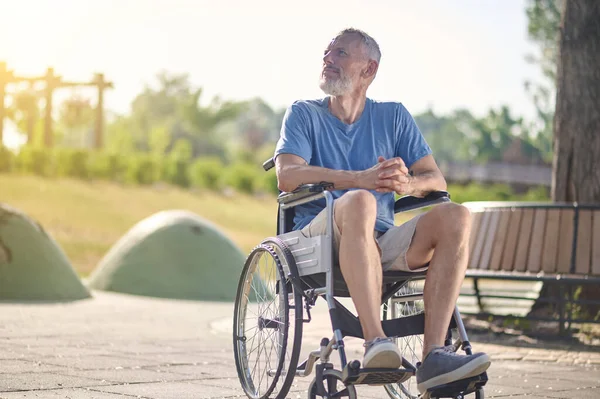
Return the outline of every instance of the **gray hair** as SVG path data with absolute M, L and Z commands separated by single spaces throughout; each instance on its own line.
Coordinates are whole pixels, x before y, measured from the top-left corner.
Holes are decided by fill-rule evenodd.
M 334 39 L 335 40 L 346 34 L 358 34 L 361 38 L 363 44 L 367 52 L 368 57 L 374 60 L 379 64 L 381 57 L 381 53 L 380 48 L 378 44 L 370 35 L 363 31 L 358 29 L 352 28 L 346 28 L 338 33 Z

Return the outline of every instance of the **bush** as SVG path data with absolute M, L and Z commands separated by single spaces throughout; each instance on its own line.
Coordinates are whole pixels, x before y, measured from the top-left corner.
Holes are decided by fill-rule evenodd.
M 10 172 L 14 169 L 15 157 L 14 153 L 9 150 L 0 144 L 0 173 L 6 172 Z
M 257 190 L 259 183 L 258 184 L 260 178 L 258 169 L 255 165 L 246 163 L 237 163 L 229 166 L 224 175 L 224 184 L 234 189 L 239 192 L 248 193 L 253 193 Z
M 220 159 L 216 157 L 202 157 L 193 162 L 190 167 L 190 175 L 191 183 L 194 187 L 205 188 L 213 190 L 218 190 L 221 186 L 221 178 L 224 173 L 224 166 Z
M 165 160 L 164 164 L 163 175 L 163 179 L 167 182 L 182 187 L 189 187 L 190 183 L 189 162 L 185 158 L 170 156 Z
M 161 168 L 160 167 L 160 161 L 155 157 L 149 154 L 141 153 L 136 154 L 132 154 L 127 157 L 127 162 L 126 179 L 128 182 L 140 184 L 151 184 L 159 180 Z
M 18 169 L 26 173 L 30 173 L 42 176 L 49 176 L 53 174 L 53 161 L 51 152 L 45 149 L 37 147 L 23 146 L 19 152 L 16 159 L 17 161 Z
M 276 173 L 272 170 L 267 172 L 262 172 L 259 183 L 259 186 L 264 192 L 272 194 L 278 195 L 279 193 L 277 178 Z
M 54 151 L 55 158 L 54 161 L 56 173 L 58 176 L 71 177 L 83 179 L 89 178 L 89 170 L 88 163 L 90 152 L 82 149 L 73 149 L 61 148 Z
M 90 157 L 89 168 L 90 176 L 96 178 L 103 179 L 107 179 L 115 181 L 120 181 L 122 178 L 127 168 L 126 161 L 123 157 L 115 153 L 97 152 L 93 152 Z

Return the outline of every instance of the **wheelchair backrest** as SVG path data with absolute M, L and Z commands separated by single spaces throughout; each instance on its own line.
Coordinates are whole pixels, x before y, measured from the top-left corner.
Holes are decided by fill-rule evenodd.
M 292 231 L 294 224 L 294 219 L 295 213 L 294 208 L 290 208 L 285 211 L 284 212 L 285 217 L 284 224 L 284 230 L 286 231 L 280 231 L 280 206 L 278 206 L 277 217 L 277 235 L 283 234 Z

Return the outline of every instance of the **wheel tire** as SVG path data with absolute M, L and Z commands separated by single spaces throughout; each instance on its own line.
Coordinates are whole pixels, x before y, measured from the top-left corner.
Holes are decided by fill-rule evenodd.
M 421 313 L 424 311 L 423 300 L 415 300 L 403 303 L 396 303 L 395 298 L 402 295 L 417 293 L 422 291 L 417 285 L 418 281 L 410 281 L 398 291 L 399 292 L 386 303 L 387 309 L 384 309 L 384 317 L 391 319 L 396 319 Z M 414 335 L 410 336 L 397 338 L 393 339 L 399 347 L 403 357 L 409 361 L 414 365 L 421 361 L 423 346 L 423 335 Z M 416 377 L 412 377 L 401 384 L 387 384 L 384 387 L 389 396 L 394 399 L 415 399 L 420 395 L 417 389 Z
M 302 297 L 289 282 L 283 266 L 290 260 L 277 254 L 286 252 L 269 244 L 263 243 L 251 251 L 245 262 L 238 285 L 234 309 L 233 334 L 233 346 L 237 372 L 242 387 L 249 398 L 256 399 L 268 398 L 273 394 L 279 399 L 287 394 L 294 378 L 299 356 L 302 331 Z M 290 334 L 294 335 L 289 346 Z
M 342 381 L 343 381 L 342 374 L 339 370 L 328 369 L 323 371 L 323 378 L 325 382 L 325 388 L 327 391 L 327 397 L 331 398 L 335 394 L 339 394 L 335 398 L 342 397 L 347 397 L 350 399 L 356 399 L 357 397 L 356 389 L 354 385 L 347 385 L 340 391 L 337 390 L 337 385 L 338 381 L 344 385 Z M 316 376 L 311 382 L 308 389 L 308 398 L 311 399 L 321 398 L 323 396 L 317 396 L 316 391 Z M 348 390 L 344 395 L 340 395 L 344 390 Z M 332 392 L 333 389 L 336 392 Z

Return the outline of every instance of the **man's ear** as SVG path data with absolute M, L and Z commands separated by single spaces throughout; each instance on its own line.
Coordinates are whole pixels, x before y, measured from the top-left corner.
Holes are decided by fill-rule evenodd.
M 378 67 L 378 63 L 377 62 L 373 60 L 369 60 L 368 63 L 367 67 L 363 72 L 363 76 L 369 78 L 374 76 L 377 71 Z

